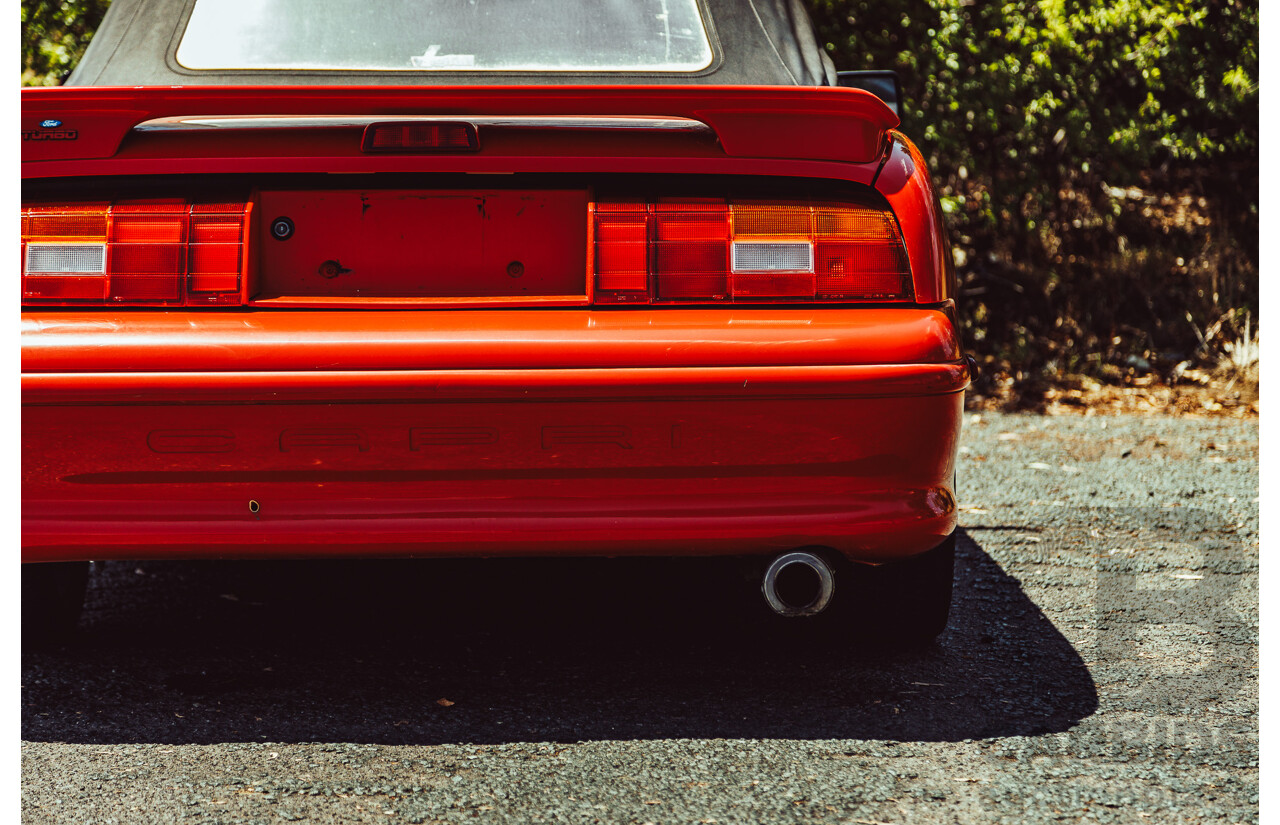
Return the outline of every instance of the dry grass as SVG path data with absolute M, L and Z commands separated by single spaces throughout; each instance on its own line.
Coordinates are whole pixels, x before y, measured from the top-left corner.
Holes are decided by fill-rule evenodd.
M 1207 384 L 1193 381 L 1159 385 L 1152 380 L 1139 380 L 1128 386 L 1103 385 L 1088 379 L 1046 388 L 1035 394 L 988 394 L 970 393 L 966 400 L 966 409 L 977 411 L 1036 412 L 1049 415 L 1110 415 L 1126 413 L 1142 413 L 1189 417 L 1257 418 L 1259 411 L 1258 389 L 1255 362 L 1253 383 L 1240 379 L 1230 382 L 1211 377 Z

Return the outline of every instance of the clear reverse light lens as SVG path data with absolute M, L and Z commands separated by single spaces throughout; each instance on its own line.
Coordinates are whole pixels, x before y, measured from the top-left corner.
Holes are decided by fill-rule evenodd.
M 47 275 L 68 274 L 103 274 L 105 270 L 105 244 L 44 244 L 30 243 L 27 247 L 26 266 L 25 270 L 27 274 L 43 274 Z
M 784 243 L 735 242 L 732 246 L 732 271 L 737 272 L 761 272 L 814 272 L 813 245 L 806 242 Z

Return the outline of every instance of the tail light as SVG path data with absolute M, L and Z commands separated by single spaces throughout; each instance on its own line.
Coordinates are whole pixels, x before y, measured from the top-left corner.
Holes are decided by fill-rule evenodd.
M 595 303 L 774 302 L 781 300 L 815 302 L 907 301 L 913 299 L 910 272 L 901 232 L 892 213 L 881 206 L 847 203 L 729 201 L 724 199 L 676 198 L 653 201 L 600 201 L 592 204 Z
M 251 203 L 194 203 L 181 199 L 98 203 L 25 205 L 22 214 L 22 287 L 24 304 L 63 305 L 189 306 L 243 304 L 247 283 L 247 249 Z
M 362 152 L 430 152 L 475 151 L 479 149 L 476 126 L 468 122 L 453 122 L 449 121 L 431 122 L 402 121 L 374 123 L 366 127 L 362 140 Z

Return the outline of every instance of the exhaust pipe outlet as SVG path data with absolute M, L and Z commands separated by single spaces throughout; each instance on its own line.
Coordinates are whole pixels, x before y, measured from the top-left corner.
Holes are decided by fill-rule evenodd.
M 834 591 L 834 578 L 832 568 L 819 556 L 809 551 L 799 550 L 781 554 L 768 567 L 762 580 L 762 590 L 767 603 L 776 614 L 789 617 L 812 616 L 821 612 L 828 606 Z

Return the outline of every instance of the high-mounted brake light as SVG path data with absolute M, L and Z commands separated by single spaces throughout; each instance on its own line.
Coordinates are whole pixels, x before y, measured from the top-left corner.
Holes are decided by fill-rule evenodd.
M 22 214 L 22 287 L 24 304 L 55 305 L 234 305 L 242 303 L 248 257 L 246 249 L 251 203 L 198 203 L 175 199 L 102 203 L 25 205 Z
M 406 153 L 419 152 L 459 152 L 476 151 L 479 147 L 476 126 L 466 121 L 389 121 L 369 124 L 364 131 L 361 151 Z
M 824 301 L 902 301 L 912 299 L 910 271 L 900 230 L 891 212 L 882 207 L 857 203 L 732 201 L 710 198 L 674 198 L 655 201 L 601 201 L 593 204 L 595 299 L 597 303 L 766 302 L 781 300 Z

